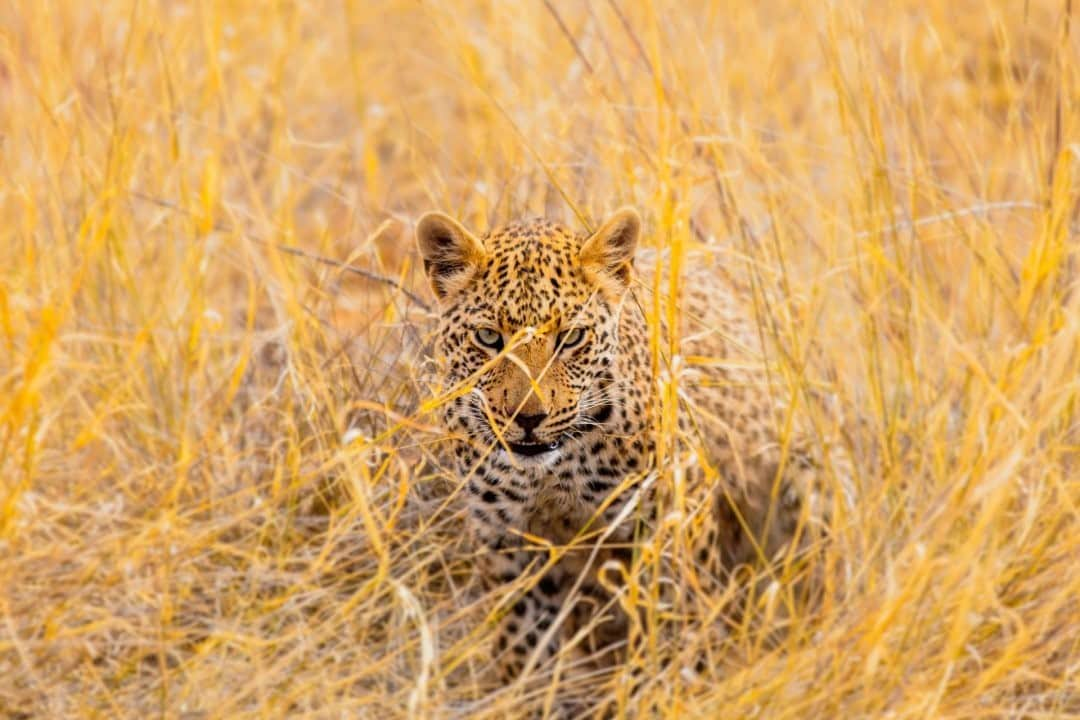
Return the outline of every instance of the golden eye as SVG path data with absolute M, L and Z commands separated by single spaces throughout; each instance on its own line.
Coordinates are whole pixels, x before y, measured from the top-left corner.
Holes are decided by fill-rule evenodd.
M 480 328 L 475 331 L 475 339 L 482 345 L 497 350 L 501 350 L 503 346 L 503 338 L 499 332 L 491 328 Z
M 563 349 L 569 349 L 581 343 L 585 337 L 585 333 L 583 329 L 578 327 L 560 333 L 557 339 L 557 347 Z

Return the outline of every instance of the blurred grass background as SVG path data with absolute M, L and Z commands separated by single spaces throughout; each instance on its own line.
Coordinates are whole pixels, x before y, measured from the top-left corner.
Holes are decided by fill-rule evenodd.
M 719 257 L 781 349 L 787 382 L 805 397 L 824 398 L 827 414 L 804 402 L 799 412 L 841 428 L 857 469 L 858 499 L 822 560 L 830 591 L 824 603 L 789 613 L 785 636 L 767 641 L 775 603 L 750 597 L 747 621 L 719 632 L 707 609 L 685 617 L 676 639 L 649 634 L 624 671 L 587 689 L 620 713 L 669 717 L 1058 717 L 1080 712 L 1080 317 L 1078 197 L 1080 100 L 1076 14 L 1067 0 L 816 3 L 348 0 L 262 3 L 108 0 L 98 3 L 8 1 L 0 5 L 0 715 L 8 717 L 504 717 L 543 707 L 549 696 L 485 686 L 492 614 L 504 598 L 478 589 L 462 534 L 455 482 L 432 459 L 439 428 L 427 412 L 434 391 L 422 355 L 425 307 L 389 285 L 274 248 L 282 244 L 396 279 L 431 302 L 415 266 L 410 223 L 426 209 L 445 209 L 479 231 L 519 215 L 546 214 L 580 230 L 620 204 L 635 204 L 647 219 L 649 247 Z M 668 481 L 687 449 L 674 438 Z

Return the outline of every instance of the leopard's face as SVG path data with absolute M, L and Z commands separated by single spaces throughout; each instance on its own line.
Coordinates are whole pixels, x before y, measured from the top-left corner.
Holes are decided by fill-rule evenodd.
M 432 285 L 441 303 L 436 342 L 445 364 L 446 389 L 459 391 L 443 407 L 448 428 L 482 449 L 505 452 L 524 463 L 542 463 L 557 458 L 568 444 L 604 425 L 624 399 L 626 387 L 615 378 L 621 315 L 628 299 L 629 265 L 641 223 L 634 211 L 622 211 L 589 238 L 577 237 L 559 225 L 544 221 L 514 224 L 477 239 L 447 216 L 428 214 L 418 224 L 418 239 Z

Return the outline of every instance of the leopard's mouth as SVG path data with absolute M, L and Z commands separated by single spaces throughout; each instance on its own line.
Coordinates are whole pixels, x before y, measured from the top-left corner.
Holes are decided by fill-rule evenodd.
M 549 443 L 507 443 L 509 450 L 515 454 L 527 457 L 533 457 L 547 453 L 557 451 L 561 446 L 562 442 L 557 440 Z
M 574 425 L 552 441 L 538 442 L 529 432 L 523 439 L 527 442 L 498 442 L 494 434 L 491 439 L 495 441 L 506 450 L 519 457 L 532 458 L 556 452 L 562 449 L 566 442 L 588 435 L 609 420 L 613 411 L 613 405 L 605 404 L 598 409 L 594 414 L 587 416 L 587 420 Z

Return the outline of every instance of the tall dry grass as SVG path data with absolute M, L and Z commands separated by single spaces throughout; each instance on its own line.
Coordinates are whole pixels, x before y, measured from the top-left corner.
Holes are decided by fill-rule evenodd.
M 834 541 L 817 561 L 830 590 L 823 602 L 776 612 L 785 579 L 747 600 L 743 621 L 725 626 L 712 606 L 642 631 L 627 669 L 582 689 L 621 713 L 669 717 L 1057 717 L 1080 712 L 1080 309 L 1077 200 L 1080 171 L 1080 46 L 1076 12 L 1066 0 L 853 3 L 564 1 L 516 3 L 378 0 L 296 3 L 14 1 L 0 5 L 0 715 L 11 717 L 501 717 L 550 704 L 551 693 L 485 687 L 492 622 L 506 597 L 483 592 L 472 578 L 454 480 L 435 463 L 434 387 L 422 356 L 426 290 L 414 267 L 410 222 L 426 209 L 443 208 L 479 229 L 525 214 L 547 214 L 580 229 L 621 203 L 634 203 L 648 219 L 648 244 L 684 259 L 704 250 L 723 260 L 778 350 L 776 364 L 806 422 L 840 430 L 856 466 L 857 504 L 834 519 Z M 275 248 L 284 245 L 400 280 L 421 302 L 378 281 Z M 691 452 L 672 434 L 663 485 Z M 644 539 L 645 556 L 679 550 Z

